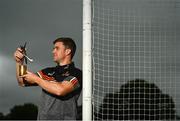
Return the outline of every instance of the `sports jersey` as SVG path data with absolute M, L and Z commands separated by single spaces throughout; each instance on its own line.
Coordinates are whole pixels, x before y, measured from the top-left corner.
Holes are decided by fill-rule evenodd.
M 60 66 L 59 65 L 55 67 L 46 68 L 37 72 L 37 73 L 39 76 L 41 78 L 48 81 L 58 81 L 56 82 L 70 81 L 74 86 L 74 90 L 68 94 L 64 96 L 58 96 L 50 93 L 43 89 L 42 90 L 41 98 L 39 106 L 38 115 L 38 120 L 75 120 L 77 116 L 77 101 L 81 91 L 82 87 L 82 74 L 81 70 L 80 70 L 74 66 L 74 63 L 71 63 L 71 64 Z

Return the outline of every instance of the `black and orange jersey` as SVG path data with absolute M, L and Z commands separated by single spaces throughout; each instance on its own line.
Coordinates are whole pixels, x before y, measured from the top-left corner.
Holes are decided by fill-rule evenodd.
M 70 63 L 72 64 L 61 66 L 59 66 L 59 65 L 55 67 L 46 68 L 37 72 L 38 76 L 43 79 L 45 80 L 52 81 L 62 82 L 63 81 L 69 81 L 73 84 L 75 89 L 79 88 L 80 87 L 82 82 L 81 83 L 82 74 L 81 70 L 80 70 L 76 68 L 75 69 L 74 63 Z
M 82 87 L 82 71 L 74 66 L 74 63 L 71 63 L 71 64 L 60 66 L 59 65 L 55 67 L 46 68 L 37 72 L 40 78 L 44 79 L 44 80 L 61 82 L 64 81 L 70 81 L 74 86 L 74 90 L 70 93 L 64 96 L 57 96 L 46 91 L 47 90 L 42 89 L 42 93 L 41 100 L 39 107 L 38 115 L 38 119 L 45 120 L 54 120 L 75 119 L 77 115 L 77 110 L 76 105 L 77 107 L 77 101 L 81 91 Z

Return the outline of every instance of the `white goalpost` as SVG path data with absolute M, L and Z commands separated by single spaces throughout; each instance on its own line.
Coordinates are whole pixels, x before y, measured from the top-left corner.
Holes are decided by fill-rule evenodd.
M 92 61 L 91 42 L 91 0 L 83 0 L 83 93 L 83 109 L 82 111 L 83 115 L 83 119 L 84 121 L 88 121 L 92 120 L 92 96 L 91 98 L 92 92 L 92 69 L 91 71 L 92 65 Z

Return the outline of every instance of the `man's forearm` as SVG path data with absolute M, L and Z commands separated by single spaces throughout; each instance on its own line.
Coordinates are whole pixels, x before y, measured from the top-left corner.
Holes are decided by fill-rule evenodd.
M 64 83 L 53 81 L 49 81 L 41 79 L 43 78 L 38 78 L 37 80 L 36 78 L 36 83 L 41 87 L 48 92 L 52 94 L 54 94 L 58 96 L 63 96 L 72 91 L 72 86 L 65 86 L 68 84 L 64 84 L 69 82 L 62 82 Z
M 59 88 L 61 87 L 60 84 L 60 83 L 49 81 L 41 79 L 43 78 L 38 78 L 36 81 L 37 84 L 45 90 L 51 93 L 51 94 L 60 95 L 60 93 L 62 89 L 63 88 Z

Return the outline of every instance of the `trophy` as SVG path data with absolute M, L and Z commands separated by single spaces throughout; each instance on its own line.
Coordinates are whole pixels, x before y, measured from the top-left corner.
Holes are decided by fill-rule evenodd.
M 26 41 L 24 45 L 25 46 L 20 46 L 20 47 L 22 50 L 22 52 L 24 56 L 23 60 L 22 65 L 19 65 L 19 76 L 21 76 L 27 74 L 27 60 L 30 60 L 28 61 L 33 62 L 33 59 L 32 59 L 27 56 L 26 49 Z M 24 63 L 25 60 L 25 65 Z

